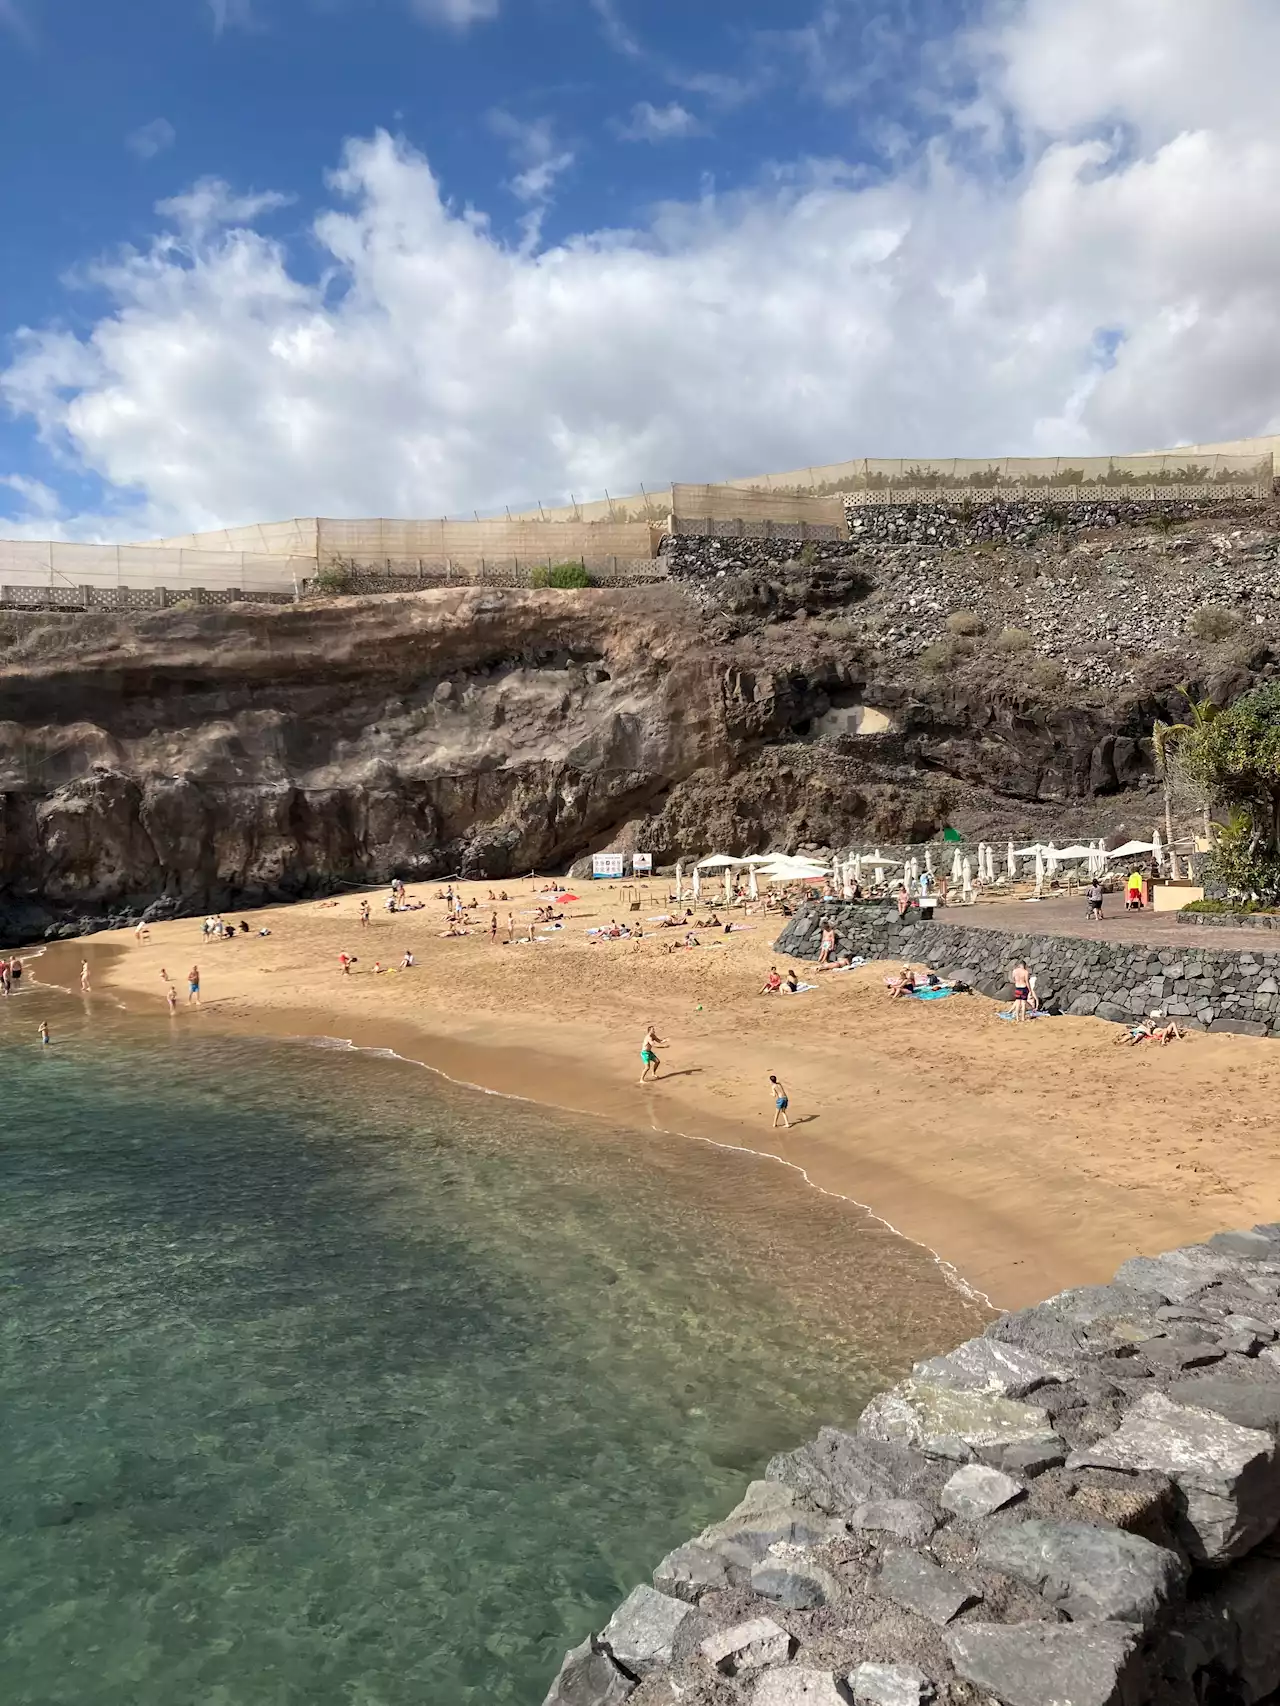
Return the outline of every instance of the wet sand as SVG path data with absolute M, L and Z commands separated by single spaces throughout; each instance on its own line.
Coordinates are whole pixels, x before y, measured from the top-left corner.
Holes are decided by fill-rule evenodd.
M 488 937 L 490 883 L 462 884 L 463 897 L 479 896 L 474 935 L 445 939 L 445 909 L 432 884 L 415 890 L 428 909 L 389 917 L 382 892 L 370 893 L 372 924 L 359 926 L 359 895 L 245 914 L 255 934 L 204 943 L 198 919 L 154 926 L 145 942 L 114 932 L 55 947 L 33 969 L 37 976 L 76 989 L 82 953 L 91 963 L 95 1000 L 107 993 L 167 1025 L 162 966 L 178 988 L 180 1011 L 172 1022 L 280 1035 L 327 1035 L 394 1051 L 487 1090 L 767 1154 L 803 1171 L 815 1187 L 855 1200 L 933 1252 L 998 1307 L 1017 1307 L 1067 1286 L 1105 1280 L 1125 1257 L 1189 1242 L 1222 1227 L 1274 1218 L 1280 1205 L 1280 1161 L 1273 1135 L 1280 1048 L 1261 1039 L 1197 1036 L 1170 1047 L 1118 1048 L 1118 1027 L 1090 1019 L 1055 1019 L 1019 1027 L 997 1020 L 997 1004 L 974 995 L 924 1005 L 886 999 L 883 965 L 832 975 L 796 966 L 816 990 L 796 997 L 757 994 L 772 963 L 778 917 L 743 917 L 741 933 L 700 932 L 701 947 L 667 952 L 682 937 L 647 921 L 666 910 L 666 884 L 646 885 L 642 940 L 594 942 L 586 930 L 614 918 L 635 922 L 615 884 L 580 885 L 561 931 L 504 946 L 508 911 L 528 934 L 541 881 L 507 884 L 496 946 Z M 640 1087 L 639 1043 L 649 1020 L 666 1040 L 658 1082 Z M 773 1131 L 768 1073 L 776 1071 L 791 1095 L 792 1131 Z M 185 977 L 194 960 L 202 968 L 202 1006 L 188 1010 Z M 410 947 L 418 965 L 377 975 L 373 963 L 395 968 Z M 349 976 L 338 965 L 342 951 L 358 958 Z

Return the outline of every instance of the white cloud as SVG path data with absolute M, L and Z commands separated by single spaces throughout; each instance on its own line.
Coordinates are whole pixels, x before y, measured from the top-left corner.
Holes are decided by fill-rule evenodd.
M 149 160 L 173 145 L 176 138 L 176 132 L 172 124 L 165 118 L 157 118 L 131 132 L 125 140 L 125 147 L 140 160 Z
M 513 195 L 529 209 L 521 222 L 524 238 L 522 252 L 529 252 L 536 248 L 540 240 L 543 220 L 552 200 L 557 180 L 575 163 L 575 152 L 558 144 L 551 119 L 545 117 L 524 122 L 503 109 L 492 109 L 488 115 L 490 128 L 507 142 L 512 160 L 520 169 L 507 185 Z
M 252 0 L 208 0 L 215 35 L 221 35 L 228 29 L 233 27 L 248 28 L 254 23 Z
M 676 101 L 658 107 L 646 100 L 634 105 L 628 120 L 617 127 L 617 133 L 622 140 L 657 142 L 686 138 L 699 134 L 700 126 L 694 115 Z
M 321 281 L 254 224 L 279 198 L 243 196 L 208 180 L 164 207 L 179 228 L 96 266 L 91 277 L 111 302 L 89 333 L 22 331 L 2 391 L 54 449 L 123 492 L 138 491 L 168 531 L 304 513 L 428 515 L 752 472 L 862 455 L 1123 451 L 1179 440 L 1225 438 L 1280 428 L 1280 227 L 1272 215 L 1280 165 L 1280 107 L 1259 67 L 1275 39 L 1270 0 L 1223 0 L 1213 29 L 1140 0 L 1078 0 L 1072 5 L 1000 2 L 994 23 L 960 45 L 974 97 L 879 178 L 831 160 L 775 171 L 748 192 L 660 206 L 642 230 L 604 229 L 543 246 L 536 221 L 569 152 L 546 122 L 497 117 L 532 218 L 521 247 L 503 243 L 482 213 L 450 204 L 425 160 L 385 134 L 349 143 L 307 241 L 321 254 Z
M 499 0 L 410 0 L 412 11 L 426 22 L 461 29 L 467 29 L 471 24 L 490 20 L 497 16 L 499 11 Z

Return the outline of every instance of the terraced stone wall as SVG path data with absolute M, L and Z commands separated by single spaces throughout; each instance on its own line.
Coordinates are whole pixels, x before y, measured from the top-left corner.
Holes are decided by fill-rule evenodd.
M 881 904 L 843 903 L 807 908 L 790 922 L 775 944 L 778 953 L 809 961 L 818 959 L 823 918 L 835 926 L 839 953 L 874 960 L 921 963 L 942 975 L 957 976 L 980 992 L 1000 999 L 1011 994 L 1009 971 L 1021 959 L 1036 977 L 1039 1002 L 1048 1012 L 1095 1016 L 1120 1023 L 1159 1009 L 1189 1028 L 1261 1036 L 1280 1036 L 1280 954 L 1275 951 L 1212 949 L 1197 946 L 1147 947 L 1070 937 L 1005 933 L 946 923 L 946 908 L 930 923 L 901 921 L 894 907 Z
M 1122 1266 L 1111 1285 L 1080 1288 L 999 1320 L 955 1352 L 919 1363 L 909 1379 L 871 1401 L 852 1434 L 825 1428 L 815 1441 L 773 1459 L 731 1515 L 667 1556 L 599 1633 L 568 1654 L 544 1706 L 1053 1706 L 1254 1706 L 1280 1697 L 1280 1224 L 1270 1224 Z

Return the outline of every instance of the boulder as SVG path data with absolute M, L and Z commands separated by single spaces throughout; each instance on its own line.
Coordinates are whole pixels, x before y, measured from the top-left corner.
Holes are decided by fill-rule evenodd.
M 837 1602 L 841 1593 L 841 1585 L 835 1576 L 822 1566 L 799 1557 L 793 1559 L 770 1557 L 755 1565 L 750 1574 L 750 1588 L 762 1598 L 768 1598 L 790 1610 L 807 1610 Z
M 949 1354 L 928 1359 L 914 1365 L 913 1379 L 936 1386 L 991 1392 L 1013 1399 L 1023 1398 L 1041 1386 L 1070 1379 L 1071 1367 L 1066 1361 L 1054 1362 L 1016 1344 L 1007 1344 L 984 1336 L 972 1339 Z
M 1063 1610 L 1075 1621 L 1093 1619 L 1153 1626 L 1187 1574 L 1177 1555 L 1131 1533 L 1080 1523 L 1032 1519 L 991 1530 L 982 1538 L 978 1555 L 979 1566 L 1014 1577 L 1039 1591 L 1050 1604 Z
M 925 1458 L 897 1443 L 874 1437 L 857 1436 L 832 1428 L 823 1428 L 816 1440 L 792 1452 L 775 1457 L 767 1466 L 767 1478 L 806 1498 L 824 1512 L 846 1514 L 863 1503 L 911 1495 L 931 1485 L 936 1475 Z
M 690 1603 L 696 1603 L 705 1592 L 744 1586 L 748 1579 L 753 1560 L 745 1551 L 727 1546 L 708 1548 L 694 1542 L 676 1548 L 664 1558 L 654 1570 L 652 1583 L 659 1591 Z
M 1255 1557 L 1245 1560 L 1226 1574 L 1212 1592 L 1200 1601 L 1188 1636 L 1198 1649 L 1204 1668 L 1232 1677 L 1237 1699 L 1247 1706 L 1270 1697 L 1280 1686 L 1280 1620 L 1275 1613 L 1280 1601 L 1280 1558 Z
M 969 1520 L 980 1520 L 1012 1503 L 1026 1493 L 1024 1486 L 1002 1471 L 979 1464 L 969 1464 L 955 1472 L 945 1484 L 940 1495 L 941 1506 L 953 1514 Z
M 790 1665 L 767 1672 L 761 1676 L 750 1698 L 752 1706 L 848 1706 L 848 1697 L 832 1673 L 798 1665 Z
M 981 1450 L 1039 1439 L 1052 1431 L 1044 1409 L 1002 1397 L 998 1393 L 949 1388 L 911 1379 L 872 1400 L 859 1420 L 859 1435 L 866 1439 L 917 1447 L 926 1454 L 969 1459 Z
M 715 1632 L 701 1642 L 701 1654 L 712 1666 L 726 1676 L 737 1677 L 768 1666 L 783 1663 L 790 1658 L 794 1645 L 792 1635 L 766 1615 Z
M 1073 1624 L 1031 1624 L 1015 1626 L 969 1623 L 947 1633 L 946 1643 L 958 1676 L 995 1696 L 1006 1706 L 1126 1706 L 1139 1636 L 1135 1628 L 1122 1624 L 1089 1622 Z
M 1217 1565 L 1241 1556 L 1272 1532 L 1280 1518 L 1280 1470 L 1275 1439 L 1269 1432 L 1240 1426 L 1202 1408 L 1189 1408 L 1156 1391 L 1137 1401 L 1115 1433 L 1074 1452 L 1068 1460 L 1067 1469 L 1086 1467 L 1157 1471 L 1169 1476 L 1183 1497 L 1178 1529 L 1193 1558 Z
M 863 1663 L 851 1672 L 847 1680 L 849 1690 L 857 1706 L 925 1706 L 935 1698 L 936 1691 L 934 1685 L 924 1672 L 913 1666 L 870 1663 Z
M 578 1647 L 569 1651 L 544 1701 L 543 1706 L 624 1706 L 637 1686 L 636 1680 L 623 1675 L 608 1654 L 598 1649 L 590 1637 Z
M 600 1633 L 598 1643 L 625 1673 L 640 1679 L 659 1666 L 667 1666 L 690 1654 L 711 1631 L 710 1621 L 687 1602 L 667 1596 L 644 1583 L 634 1589 Z
M 940 1626 L 948 1623 L 966 1607 L 981 1600 L 982 1594 L 975 1586 L 916 1552 L 903 1550 L 888 1553 L 884 1558 L 877 1581 L 880 1592 L 898 1604 L 923 1616 Z
M 1169 1303 L 1184 1302 L 1215 1281 L 1237 1275 L 1241 1265 L 1239 1258 L 1209 1250 L 1206 1246 L 1189 1246 L 1154 1257 L 1133 1257 L 1121 1265 L 1115 1276 L 1116 1283 L 1138 1291 L 1152 1294 Z
M 1173 1382 L 1167 1389 L 1167 1397 L 1178 1404 L 1211 1412 L 1243 1428 L 1280 1432 L 1280 1380 L 1261 1382 L 1237 1380 L 1220 1374 Z
M 818 1545 L 844 1532 L 844 1524 L 798 1504 L 797 1491 L 773 1478 L 751 1482 L 743 1498 L 725 1519 L 705 1529 L 698 1537 L 698 1544 L 711 1548 L 727 1546 L 739 1548 L 755 1559 L 762 1558 L 772 1545 L 782 1541 L 808 1547 Z
M 911 1500 L 880 1500 L 866 1503 L 855 1508 L 850 1514 L 849 1525 L 855 1530 L 885 1532 L 910 1545 L 923 1545 L 936 1530 L 938 1523 L 933 1513 L 919 1502 Z
M 1031 1440 L 1016 1442 L 999 1448 L 994 1455 L 994 1465 L 1011 1475 L 1032 1478 L 1065 1463 L 1067 1454 L 1065 1442 L 1055 1432 Z M 981 1455 L 986 1461 L 988 1455 L 984 1451 Z
M 1278 1247 L 1276 1242 L 1259 1231 L 1236 1230 L 1214 1234 L 1207 1241 L 1210 1248 L 1228 1255 L 1267 1260 L 1275 1260 Z

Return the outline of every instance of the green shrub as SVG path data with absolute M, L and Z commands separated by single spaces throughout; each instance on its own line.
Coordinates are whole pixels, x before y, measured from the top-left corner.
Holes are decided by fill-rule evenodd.
M 1202 899 L 1184 904 L 1180 909 L 1183 913 L 1192 913 L 1216 915 L 1233 914 L 1266 914 L 1273 915 L 1280 911 L 1280 907 L 1265 904 L 1249 899 L 1232 900 L 1228 899 Z
M 1201 608 L 1194 612 L 1187 622 L 1187 632 L 1194 638 L 1205 643 L 1220 643 L 1235 633 L 1241 624 L 1240 614 L 1236 611 L 1219 606 L 1210 605 Z
M 968 611 L 956 611 L 946 618 L 946 627 L 951 634 L 959 636 L 976 636 L 984 633 L 984 623 L 975 613 Z
M 1009 627 L 1002 630 L 995 640 L 995 646 L 998 651 L 1011 654 L 1024 652 L 1032 648 L 1034 642 L 1033 636 L 1029 631 L 1014 627 Z
M 812 542 L 805 542 L 799 554 L 799 562 L 806 567 L 815 567 L 819 560 L 816 545 Z
M 338 564 L 330 564 L 320 567 L 311 582 L 311 587 L 314 592 L 327 596 L 340 595 L 351 591 L 353 584 L 353 576 L 350 570 Z
M 580 589 L 590 586 L 590 577 L 583 563 L 575 561 L 568 561 L 550 566 L 536 565 L 530 569 L 529 584 L 535 588 Z

